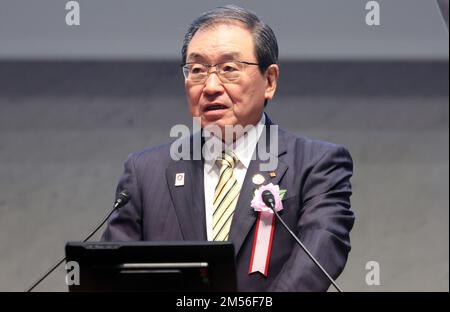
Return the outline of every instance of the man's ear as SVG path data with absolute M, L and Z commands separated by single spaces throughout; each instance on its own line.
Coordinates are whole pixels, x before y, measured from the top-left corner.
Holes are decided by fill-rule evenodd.
M 273 97 L 275 93 L 277 85 L 277 81 L 279 76 L 279 68 L 277 64 L 271 64 L 267 69 L 265 73 L 266 84 L 265 97 L 266 100 L 271 100 Z

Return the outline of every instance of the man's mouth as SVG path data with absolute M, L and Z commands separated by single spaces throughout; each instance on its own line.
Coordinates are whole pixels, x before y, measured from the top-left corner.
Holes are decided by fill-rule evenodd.
M 224 105 L 219 104 L 215 104 L 213 105 L 209 105 L 205 107 L 205 111 L 212 111 L 226 109 L 228 108 Z

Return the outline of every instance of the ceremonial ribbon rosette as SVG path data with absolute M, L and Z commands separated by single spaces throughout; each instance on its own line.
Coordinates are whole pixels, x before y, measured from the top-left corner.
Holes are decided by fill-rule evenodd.
M 267 277 L 271 251 L 276 218 L 273 210 L 264 203 L 262 199 L 262 193 L 268 189 L 274 196 L 275 202 L 275 209 L 277 212 L 283 209 L 281 200 L 286 192 L 286 190 L 280 190 L 278 185 L 273 185 L 271 182 L 270 184 L 262 186 L 255 190 L 254 197 L 251 202 L 251 206 L 258 214 L 250 262 L 249 273 L 259 272 Z

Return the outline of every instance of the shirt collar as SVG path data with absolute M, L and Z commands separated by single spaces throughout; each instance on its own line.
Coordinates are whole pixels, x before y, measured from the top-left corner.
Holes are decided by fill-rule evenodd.
M 222 150 L 231 150 L 236 156 L 241 164 L 247 169 L 249 165 L 258 141 L 265 125 L 266 119 L 264 112 L 259 122 L 248 130 L 245 134 L 241 136 L 234 142 L 232 144 L 226 145 L 214 136 L 206 136 L 203 150 L 205 162 L 204 163 L 206 169 L 208 173 L 214 169 L 215 162 L 221 155 Z M 222 147 L 220 148 L 213 148 L 215 147 Z

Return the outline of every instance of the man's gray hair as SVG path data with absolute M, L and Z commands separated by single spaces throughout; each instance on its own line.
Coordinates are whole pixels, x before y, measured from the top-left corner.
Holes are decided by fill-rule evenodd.
M 204 13 L 193 21 L 185 35 L 182 50 L 182 63 L 186 63 L 187 53 L 187 48 L 191 40 L 197 31 L 217 24 L 239 22 L 243 24 L 253 34 L 255 45 L 255 52 L 261 73 L 264 73 L 271 64 L 276 64 L 278 59 L 278 47 L 276 38 L 274 32 L 268 25 L 261 21 L 257 15 L 250 11 L 234 5 L 228 5 L 223 7 L 219 7 Z

